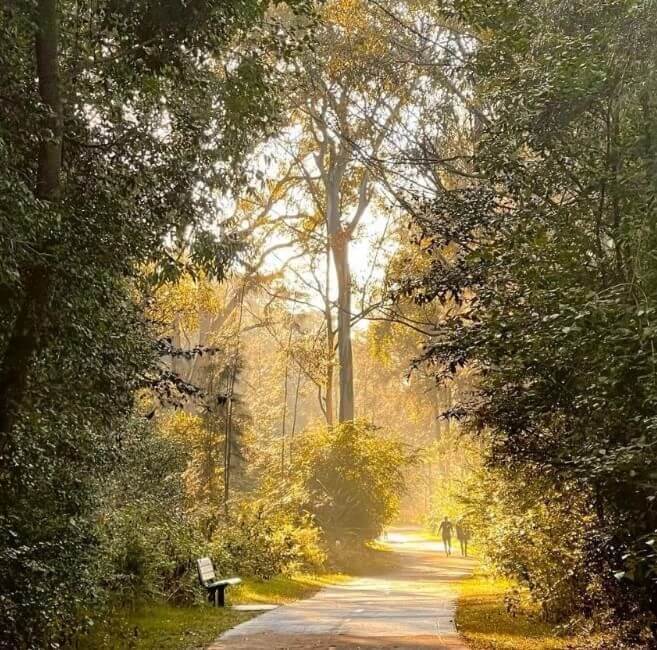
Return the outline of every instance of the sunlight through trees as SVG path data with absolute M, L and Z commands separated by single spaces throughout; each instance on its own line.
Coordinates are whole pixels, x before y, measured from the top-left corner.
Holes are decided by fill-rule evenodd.
M 491 621 L 481 623 L 475 610 L 459 618 L 485 635 L 480 626 L 516 625 L 517 645 L 504 646 L 492 632 L 487 648 L 531 646 L 527 620 L 539 620 L 543 647 L 564 647 L 559 633 L 580 648 L 652 648 L 657 642 L 656 312 L 657 8 L 653 0 L 539 2 L 514 0 L 243 0 L 235 3 L 204 0 L 13 0 L 0 6 L 0 616 L 2 648 L 120 647 L 140 607 L 191 613 L 205 596 L 196 576 L 195 559 L 210 556 L 219 576 L 237 575 L 284 589 L 297 573 L 327 574 L 382 562 L 378 538 L 396 521 L 436 532 L 446 515 L 471 535 L 480 570 L 495 576 Z

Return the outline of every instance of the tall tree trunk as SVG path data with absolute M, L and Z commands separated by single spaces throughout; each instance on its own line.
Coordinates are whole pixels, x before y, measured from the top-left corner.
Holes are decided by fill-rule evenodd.
M 293 312 L 290 321 L 285 360 L 285 365 L 283 383 L 283 409 L 281 427 L 281 454 L 280 458 L 281 466 L 281 477 L 285 477 L 285 465 L 286 445 L 287 425 L 289 370 L 294 321 L 294 314 Z
M 351 336 L 351 277 L 348 254 L 349 238 L 344 233 L 340 232 L 331 238 L 331 245 L 338 283 L 338 332 L 339 386 L 340 391 L 339 406 L 339 422 L 350 421 L 354 419 L 354 399 L 353 358 Z
M 228 384 L 226 407 L 226 411 L 224 447 L 224 492 L 223 496 L 224 514 L 228 518 L 229 512 L 229 506 L 232 466 L 233 432 L 234 393 L 240 355 L 242 331 L 243 313 L 245 290 L 244 284 L 240 293 L 239 311 L 237 327 L 237 336 L 235 348 Z
M 327 331 L 326 342 L 326 346 L 327 361 L 325 379 L 325 392 L 324 411 L 327 425 L 330 427 L 334 425 L 335 415 L 334 384 L 335 334 L 330 296 L 331 284 L 330 259 L 331 255 L 330 245 L 330 241 L 327 237 L 326 248 L 326 262 L 325 293 L 323 297 L 324 303 L 324 314 Z
M 326 381 L 325 410 L 325 415 L 328 426 L 333 426 L 335 416 L 334 393 L 334 372 L 335 368 L 334 361 L 335 337 L 330 308 L 328 306 L 326 315 L 327 323 L 327 361 L 325 383 Z
M 51 272 L 45 267 L 36 265 L 22 270 L 21 275 L 23 296 L 0 367 L 0 433 L 3 450 L 7 445 L 8 439 L 25 396 L 32 361 L 40 346 L 40 333 L 46 317 L 51 285 Z M 62 155 L 63 115 L 58 68 L 58 53 L 59 31 L 56 0 L 39 0 L 37 6 L 35 44 L 36 68 L 40 98 L 48 115 L 41 129 L 41 140 L 38 156 L 38 169 L 35 192 L 36 196 L 45 202 L 54 202 L 59 198 Z
M 42 268 L 27 269 L 23 277 L 23 286 L 24 296 L 9 339 L 0 371 L 0 433 L 2 437 L 2 448 L 4 452 L 9 435 L 14 425 L 26 392 L 31 363 L 35 353 L 39 347 L 40 327 L 46 316 L 46 309 L 48 301 L 50 282 L 47 272 Z
M 354 399 L 353 360 L 351 338 L 351 275 L 348 256 L 351 232 L 343 227 L 341 212 L 341 186 L 349 158 L 343 152 L 331 157 L 331 169 L 325 176 L 327 240 L 333 259 L 336 272 L 338 288 L 338 317 L 337 322 L 339 377 L 339 406 L 338 417 L 339 423 L 354 420 Z
M 439 399 L 439 392 L 436 387 L 432 387 L 429 391 L 431 403 L 433 420 L 432 425 L 434 439 L 438 441 L 442 436 L 442 424 L 441 417 L 442 411 Z

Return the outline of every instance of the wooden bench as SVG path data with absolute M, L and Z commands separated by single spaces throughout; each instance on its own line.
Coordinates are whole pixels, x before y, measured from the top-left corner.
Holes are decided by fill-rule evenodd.
M 241 579 L 237 577 L 225 579 L 217 579 L 213 564 L 210 558 L 206 557 L 197 560 L 197 565 L 199 580 L 200 584 L 208 591 L 208 600 L 218 607 L 225 607 L 225 591 L 229 586 L 233 586 L 241 583 Z

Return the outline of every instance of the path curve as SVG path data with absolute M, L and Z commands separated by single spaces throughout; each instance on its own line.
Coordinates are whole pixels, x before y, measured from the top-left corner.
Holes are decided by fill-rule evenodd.
M 388 535 L 388 547 L 400 556 L 399 567 L 393 572 L 382 576 L 361 578 L 345 583 L 326 587 L 312 597 L 268 612 L 227 631 L 209 650 L 239 650 L 374 649 L 391 649 L 430 648 L 434 650 L 465 650 L 454 626 L 457 582 L 472 571 L 473 561 L 454 556 L 446 559 L 442 543 L 424 539 L 418 531 L 398 528 Z

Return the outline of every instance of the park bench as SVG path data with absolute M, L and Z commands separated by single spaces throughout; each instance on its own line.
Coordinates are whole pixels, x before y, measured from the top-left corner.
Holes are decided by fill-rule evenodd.
M 197 567 L 200 584 L 208 591 L 208 600 L 213 603 L 217 607 L 225 607 L 225 591 L 229 586 L 233 586 L 241 583 L 241 579 L 237 577 L 222 579 L 217 579 L 213 564 L 210 558 L 205 557 L 197 560 Z

